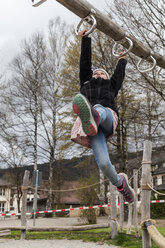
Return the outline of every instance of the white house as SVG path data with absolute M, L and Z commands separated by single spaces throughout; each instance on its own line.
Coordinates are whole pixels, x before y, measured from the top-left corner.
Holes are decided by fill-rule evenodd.
M 9 183 L 5 180 L 4 179 L 0 179 L 0 213 L 7 212 L 11 211 L 10 210 L 10 206 L 11 192 L 11 187 L 10 183 Z

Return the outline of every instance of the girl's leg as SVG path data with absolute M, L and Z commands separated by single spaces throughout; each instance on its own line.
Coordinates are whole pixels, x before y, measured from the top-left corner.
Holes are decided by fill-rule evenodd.
M 134 193 L 133 189 L 129 186 L 128 182 L 127 175 L 123 173 L 117 174 L 116 170 L 115 169 L 110 160 L 107 146 L 106 137 L 111 134 L 112 134 L 113 130 L 113 117 L 111 111 L 110 111 L 106 108 L 105 108 L 101 105 L 98 104 L 93 107 L 98 111 L 100 118 L 100 122 L 97 135 L 90 137 L 91 144 L 96 161 L 99 167 L 103 172 L 104 175 L 110 180 L 113 185 L 117 186 L 117 190 L 121 193 L 122 193 L 126 201 L 130 203 L 134 201 Z
M 132 188 L 128 185 L 127 176 L 124 174 L 120 174 L 118 175 L 115 169 L 110 160 L 108 151 L 107 146 L 106 137 L 113 132 L 113 118 L 111 112 L 107 109 L 102 106 L 103 105 L 98 104 L 93 107 L 92 108 L 90 104 L 84 96 L 79 94 L 74 97 L 73 103 L 73 109 L 76 114 L 80 117 L 82 124 L 83 130 L 88 136 L 90 140 L 96 161 L 99 167 L 103 172 L 103 173 L 111 182 L 113 185 L 117 186 L 117 190 L 124 195 L 125 199 L 130 203 L 134 201 L 134 194 Z
M 96 104 L 94 107 L 95 111 L 96 109 L 99 114 L 100 118 L 99 126 L 103 129 L 102 130 L 105 136 L 106 137 L 113 133 L 113 117 L 111 111 L 108 109 L 99 104 Z
M 89 136 L 94 155 L 96 161 L 98 166 L 106 177 L 111 181 L 111 183 L 117 187 L 120 187 L 122 184 L 122 179 L 117 173 L 115 169 L 110 160 L 105 136 L 101 128 L 102 127 L 99 127 L 97 135 L 93 136 Z

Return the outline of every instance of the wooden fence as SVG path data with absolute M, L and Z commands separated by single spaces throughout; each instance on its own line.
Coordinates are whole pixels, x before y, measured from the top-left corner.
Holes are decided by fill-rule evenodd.
M 155 221 L 151 220 L 150 217 L 150 210 L 151 192 L 152 188 L 151 165 L 152 142 L 147 140 L 144 143 L 143 157 L 142 162 L 141 186 L 141 217 L 142 239 L 142 247 L 144 248 L 148 248 L 152 247 L 151 242 L 151 238 L 157 246 L 161 248 L 165 248 L 165 239 L 158 231 L 154 225 L 155 225 Z M 134 182 L 135 200 L 136 201 L 132 204 L 128 204 L 128 217 L 127 230 L 127 234 L 131 234 L 132 221 L 133 223 L 136 237 L 139 237 L 139 231 L 140 225 L 138 229 L 138 210 L 137 205 L 138 199 L 137 195 L 138 181 L 138 171 L 134 170 L 133 178 Z M 120 196 L 120 231 L 123 232 L 124 220 L 123 201 L 122 196 Z M 116 226 L 115 223 L 111 224 L 112 232 L 112 239 L 113 237 L 114 239 L 117 234 L 116 230 Z M 115 212 L 116 204 L 111 204 L 112 211 L 111 209 L 111 211 L 112 217 L 116 218 Z M 113 222 L 115 221 L 114 218 L 112 218 Z

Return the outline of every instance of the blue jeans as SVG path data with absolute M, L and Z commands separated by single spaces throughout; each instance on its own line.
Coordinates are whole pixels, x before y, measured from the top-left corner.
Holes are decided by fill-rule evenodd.
M 110 160 L 109 154 L 108 151 L 106 137 L 111 134 L 113 133 L 113 117 L 111 111 L 99 104 L 97 104 L 93 107 L 99 112 L 100 118 L 100 122 L 97 135 L 93 136 L 89 136 L 92 149 L 93 149 L 94 156 L 96 161 L 99 168 L 103 173 L 111 182 L 111 183 L 117 187 L 121 186 L 122 184 L 122 179 L 117 173 L 115 169 Z

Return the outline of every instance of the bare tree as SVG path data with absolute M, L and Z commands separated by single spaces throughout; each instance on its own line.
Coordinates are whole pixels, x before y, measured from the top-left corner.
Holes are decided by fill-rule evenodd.
M 124 2 L 120 0 L 114 0 L 112 5 L 107 4 L 110 10 L 112 17 L 124 27 L 126 31 L 127 31 L 131 34 L 136 37 L 143 42 L 147 44 L 150 49 L 163 55 L 164 51 L 165 42 L 164 31 L 165 25 L 163 21 L 165 17 L 164 7 L 164 0 L 157 1 L 151 0 L 152 1 L 144 0 L 145 1 L 140 0 L 136 0 Z M 151 86 L 152 91 L 156 92 L 162 99 L 164 102 L 165 98 L 165 82 L 160 79 L 165 79 L 163 76 L 163 72 L 159 74 L 160 68 L 156 66 L 156 69 L 150 73 L 146 74 L 140 74 L 137 70 L 136 66 L 133 68 L 137 73 L 137 81 L 142 82 L 145 78 L 145 83 Z M 137 58 L 131 54 L 131 57 L 135 65 L 138 63 L 137 62 Z M 143 66 L 146 67 L 146 62 L 144 62 Z
M 12 187 L 14 187 L 14 192 L 16 196 L 17 202 L 17 208 L 19 213 L 20 211 L 20 203 L 22 195 L 22 191 L 21 187 L 22 183 L 22 168 L 25 164 L 27 160 L 28 140 L 24 139 L 22 139 L 22 135 L 19 134 L 21 133 L 15 132 L 15 129 L 17 129 L 17 124 L 14 117 L 13 113 L 10 112 L 10 108 L 11 102 L 8 102 L 8 98 L 7 96 L 9 92 L 8 91 L 7 87 L 3 86 L 2 86 L 0 90 L 1 98 L 1 105 L 0 114 L 1 118 L 0 127 L 0 137 L 1 141 L 0 158 L 1 164 L 2 164 L 8 167 L 9 169 L 3 176 L 4 179 L 8 181 L 9 180 Z
M 6 119 L 3 128 L 1 124 L 1 140 L 3 144 L 3 148 L 1 150 L 0 155 L 0 159 L 1 163 L 6 165 L 9 169 L 3 176 L 4 179 L 8 181 L 10 177 L 10 184 L 14 187 L 14 191 L 16 195 L 17 201 L 17 208 L 19 213 L 20 211 L 20 203 L 22 195 L 22 188 L 21 190 L 22 182 L 22 168 L 24 165 L 26 159 L 26 152 L 27 146 L 18 138 L 20 137 L 16 137 L 14 133 L 12 133 L 12 125 L 7 127 L 6 123 Z M 2 120 L 1 118 L 1 122 L 2 124 Z
M 10 104 L 10 110 L 12 114 L 15 119 L 15 131 L 17 135 L 21 135 L 23 139 L 28 139 L 30 144 L 28 157 L 30 161 L 30 154 L 32 155 L 34 170 L 37 170 L 37 162 L 38 158 L 37 143 L 38 134 L 39 118 L 40 107 L 42 102 L 43 88 L 43 72 L 42 68 L 46 57 L 45 51 L 46 49 L 43 35 L 39 33 L 35 33 L 29 40 L 24 40 L 22 43 L 22 47 L 20 55 L 15 58 L 11 64 L 11 67 L 14 73 L 10 81 L 9 85 L 10 91 L 7 99 Z
M 40 132 L 40 136 L 44 143 L 44 146 L 40 147 L 44 155 L 49 162 L 49 188 L 50 190 L 48 195 L 47 208 L 50 209 L 53 203 L 53 195 L 52 191 L 54 183 L 53 182 L 54 169 L 54 164 L 57 158 L 60 158 L 61 149 L 59 152 L 59 145 L 61 138 L 62 134 L 65 130 L 60 131 L 60 118 L 64 118 L 65 105 L 62 99 L 61 92 L 65 86 L 65 82 L 61 76 L 61 72 L 63 67 L 63 63 L 65 51 L 71 34 L 71 30 L 69 26 L 66 25 L 66 23 L 62 22 L 59 17 L 49 22 L 49 26 L 47 56 L 46 62 L 43 69 L 44 75 L 44 81 L 45 83 L 44 90 L 42 107 L 40 112 L 40 116 L 42 124 L 42 131 Z
M 48 207 L 51 208 L 52 200 L 52 194 L 51 194 L 53 178 L 53 168 L 56 157 L 58 155 L 57 142 L 61 135 L 58 123 L 63 111 L 65 110 L 65 105 L 61 97 L 61 93 L 65 85 L 61 77 L 61 72 L 63 64 L 64 55 L 71 32 L 70 27 L 60 20 L 60 18 L 57 18 L 49 22 L 49 30 L 47 40 L 42 33 L 34 33 L 31 38 L 22 42 L 20 54 L 15 57 L 11 64 L 11 68 L 13 73 L 6 89 L 6 93 L 3 98 L 3 103 L 7 105 L 8 103 L 8 113 L 10 113 L 10 125 L 6 122 L 4 122 L 5 127 L 8 127 L 8 132 L 4 133 L 4 140 L 11 140 L 11 134 L 19 140 L 19 146 L 26 149 L 24 150 L 27 158 L 26 163 L 31 164 L 33 160 L 34 169 L 37 170 L 37 165 L 39 161 L 49 161 L 49 167 L 50 171 L 49 178 L 49 186 L 50 192 L 48 196 Z

